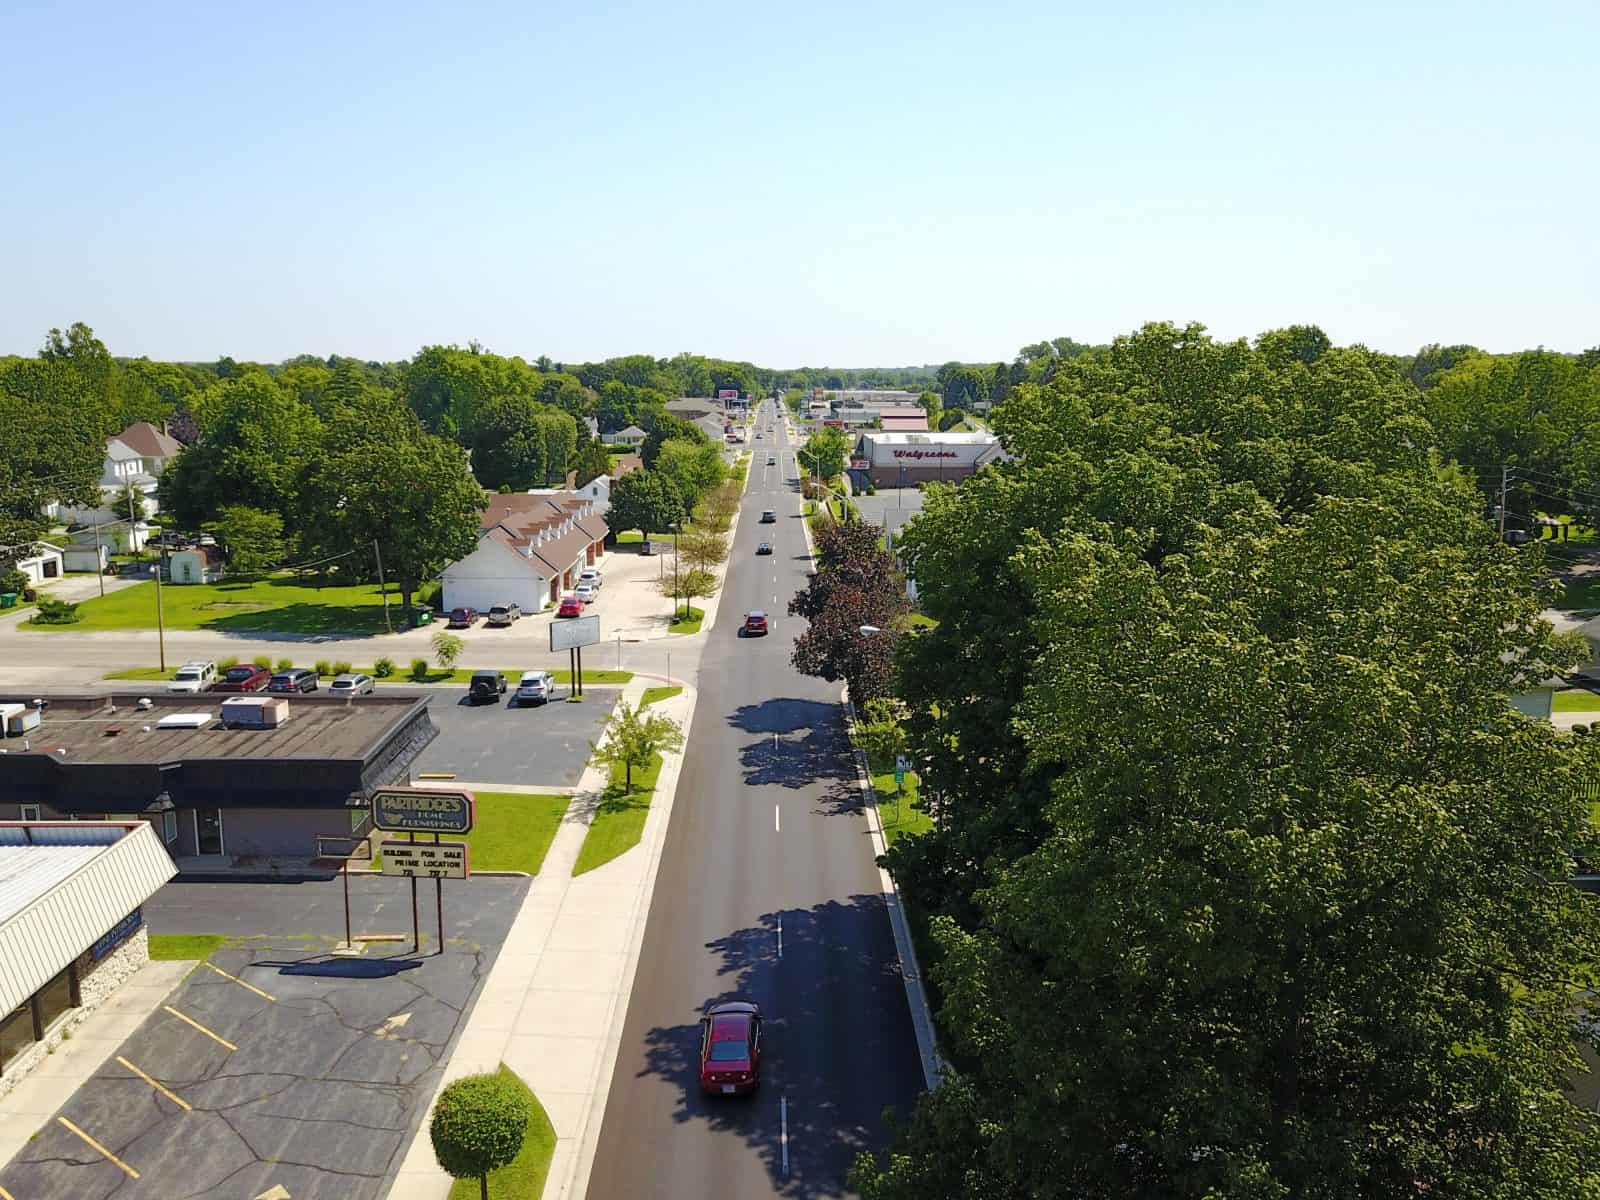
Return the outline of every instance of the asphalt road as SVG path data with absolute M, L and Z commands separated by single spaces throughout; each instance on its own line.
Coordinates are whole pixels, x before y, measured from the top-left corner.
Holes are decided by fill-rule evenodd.
M 339 883 L 259 884 L 168 884 L 145 907 L 146 920 L 158 932 L 222 932 L 241 939 L 192 973 L 64 1105 L 54 1119 L 0 1173 L 0 1188 L 21 1200 L 290 1196 L 297 1200 L 375 1200 L 384 1195 L 431 1100 L 453 1043 L 528 888 L 528 880 L 485 879 L 445 884 L 446 943 L 442 955 L 432 934 L 432 889 L 423 884 L 423 954 L 414 957 L 410 943 L 376 943 L 359 959 L 334 958 L 327 950 L 343 933 L 343 894 Z M 410 933 L 409 887 L 403 879 L 351 880 L 352 915 L 357 933 Z
M 698 702 L 587 1194 L 590 1200 L 632 1200 L 637 1197 L 846 1196 L 846 1174 L 858 1150 L 885 1144 L 884 1107 L 908 1111 L 924 1081 L 843 725 L 837 687 L 794 672 L 788 658 L 803 621 L 786 615 L 787 602 L 810 571 L 793 453 L 774 419 L 775 433 L 754 443 L 753 477 L 735 536 L 719 620 L 701 659 Z M 699 1016 L 708 1001 L 754 999 L 768 1017 L 762 1089 L 750 1100 L 712 1099 L 698 1089 Z M 736 638 L 742 612 L 767 610 L 773 631 L 765 640 Z M 776 525 L 758 524 L 763 507 L 778 513 Z M 765 467 L 766 451 L 777 444 L 779 466 Z M 774 544 L 771 557 L 753 553 L 763 539 Z

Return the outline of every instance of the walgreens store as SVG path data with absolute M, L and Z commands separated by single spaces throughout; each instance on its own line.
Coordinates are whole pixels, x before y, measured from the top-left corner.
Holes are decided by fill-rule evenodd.
M 951 431 L 945 432 L 903 432 L 869 431 L 861 435 L 851 462 L 853 482 L 860 485 L 870 478 L 875 487 L 910 487 L 930 481 L 955 482 L 965 478 L 982 466 L 1001 457 L 1002 453 L 998 438 L 988 431 Z

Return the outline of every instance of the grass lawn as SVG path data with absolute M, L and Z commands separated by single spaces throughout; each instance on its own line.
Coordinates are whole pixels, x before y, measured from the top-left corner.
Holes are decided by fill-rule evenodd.
M 1600 712 L 1600 695 L 1586 690 L 1573 689 L 1556 693 L 1553 697 L 1553 712 Z
M 931 617 L 919 612 L 913 612 L 906 615 L 903 620 L 903 629 L 912 630 L 937 627 L 938 621 Z
M 907 772 L 897 805 L 893 761 L 869 757 L 870 776 L 877 804 L 879 818 L 885 834 L 886 844 L 892 845 L 899 836 L 920 834 L 931 827 L 931 819 L 919 804 L 918 778 L 915 772 Z
M 687 616 L 682 616 L 669 626 L 669 633 L 678 634 L 691 634 L 699 632 L 704 618 L 703 610 L 689 606 Z
M 642 532 L 638 530 L 626 530 L 615 533 L 615 542 L 618 544 L 638 544 L 644 541 L 644 536 Z
M 314 582 L 283 575 L 261 579 L 213 584 L 169 585 L 162 587 L 162 613 L 167 630 L 206 629 L 234 632 L 257 632 L 377 634 L 385 631 L 382 601 L 378 584 L 316 586 Z M 80 620 L 70 625 L 48 626 L 24 622 L 24 628 L 105 631 L 156 628 L 155 581 L 147 581 L 107 595 L 83 601 L 78 609 Z M 391 612 L 396 623 L 400 618 L 398 597 L 391 591 Z
M 570 796 L 475 791 L 476 809 L 474 827 L 464 838 L 468 845 L 468 863 L 472 871 L 521 871 L 531 875 L 537 874 L 569 804 Z M 381 855 L 374 855 L 373 869 L 381 868 Z M 400 840 L 403 835 L 389 835 Z
M 1566 580 L 1563 593 L 1558 603 L 1559 608 L 1566 611 L 1580 612 L 1600 610 L 1600 574 L 1590 574 Z
M 535 1095 L 517 1075 L 502 1064 L 498 1070 L 526 1093 L 531 1109 L 521 1149 L 513 1162 L 492 1172 L 488 1178 L 488 1191 L 493 1200 L 540 1200 L 556 1143 L 556 1135 L 548 1116 Z M 478 1179 L 461 1179 L 453 1181 L 449 1195 L 450 1200 L 477 1200 L 482 1193 Z
M 680 694 L 684 689 L 680 686 L 657 686 L 648 688 L 644 692 L 640 704 L 641 708 L 659 701 L 664 701 Z
M 224 935 L 210 934 L 165 934 L 149 933 L 148 938 L 150 959 L 158 961 L 187 961 L 208 959 L 213 952 L 227 940 Z
M 625 792 L 623 766 L 612 766 L 609 781 L 573 869 L 573 875 L 577 876 L 605 864 L 639 843 L 657 778 L 662 765 L 662 758 L 658 753 L 645 768 L 634 772 L 632 793 Z

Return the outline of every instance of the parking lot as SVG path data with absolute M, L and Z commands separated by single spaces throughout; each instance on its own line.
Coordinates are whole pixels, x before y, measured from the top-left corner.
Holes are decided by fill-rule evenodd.
M 382 1195 L 428 1105 L 453 1042 L 526 892 L 527 879 L 487 878 L 445 884 L 446 941 L 442 955 L 432 934 L 432 894 L 425 895 L 422 955 L 411 954 L 409 884 L 395 878 L 365 877 L 351 880 L 352 918 L 357 934 L 403 934 L 404 942 L 375 943 L 359 958 L 334 957 L 331 943 L 343 935 L 342 891 L 338 881 L 289 884 L 170 884 L 145 907 L 146 919 L 157 932 L 220 932 L 249 940 L 220 950 L 183 982 L 0 1174 L 0 1187 L 17 1200 L 96 1200 L 107 1197 L 287 1196 L 297 1200 L 359 1200 Z
M 465 688 L 432 692 L 428 711 L 440 734 L 412 764 L 413 778 L 423 774 L 448 775 L 464 783 L 550 787 L 575 787 L 591 754 L 590 742 L 598 738 L 619 694 L 616 688 L 587 687 L 582 703 L 567 703 L 568 687 L 561 685 L 552 703 L 530 707 L 512 707 L 507 703 L 516 680 L 508 677 L 508 692 L 495 703 L 470 704 Z

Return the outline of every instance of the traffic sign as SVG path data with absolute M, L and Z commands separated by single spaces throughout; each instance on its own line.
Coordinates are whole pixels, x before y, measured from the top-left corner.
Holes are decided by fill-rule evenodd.
M 388 875 L 441 879 L 445 878 L 464 879 L 469 876 L 468 847 L 466 842 L 413 843 L 405 841 L 387 840 L 381 844 L 382 873 Z
M 465 834 L 474 827 L 474 801 L 471 793 L 461 790 L 416 789 L 407 787 L 379 789 L 373 793 L 371 801 L 374 828 L 389 832 L 419 832 Z

